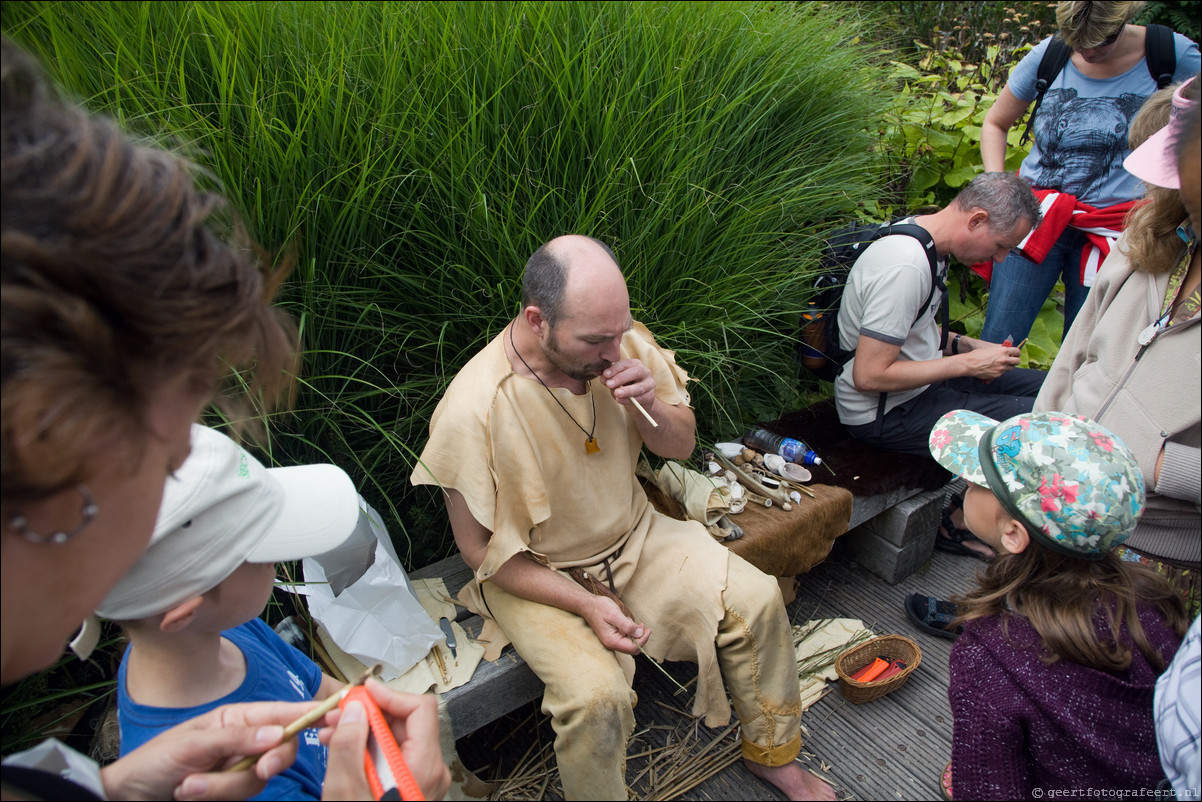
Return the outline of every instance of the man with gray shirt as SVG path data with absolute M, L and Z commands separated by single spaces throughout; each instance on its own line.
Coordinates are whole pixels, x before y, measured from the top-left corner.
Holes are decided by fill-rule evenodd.
M 976 177 L 950 205 L 934 213 L 905 220 L 926 231 L 937 256 L 937 287 L 931 293 L 932 273 L 926 247 L 918 238 L 903 234 L 884 236 L 867 247 L 851 269 L 838 316 L 841 347 L 856 352 L 834 383 L 839 418 L 855 438 L 886 450 L 929 456 L 928 439 L 932 425 L 945 413 L 955 409 L 973 410 L 1000 420 L 1030 411 L 1045 374 L 1041 371 L 1018 368 L 1020 349 L 952 333 L 943 345 L 938 317 L 950 254 L 965 264 L 1005 258 L 1041 220 L 1040 208 L 1029 186 L 1014 173 L 984 173 Z

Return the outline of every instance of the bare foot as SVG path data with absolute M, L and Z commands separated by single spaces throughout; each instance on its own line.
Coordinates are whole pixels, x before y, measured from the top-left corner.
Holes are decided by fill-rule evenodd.
M 744 764 L 751 773 L 776 787 L 791 800 L 823 800 L 831 802 L 836 799 L 834 788 L 806 770 L 795 760 L 785 765 L 773 767 L 753 762 L 744 758 Z

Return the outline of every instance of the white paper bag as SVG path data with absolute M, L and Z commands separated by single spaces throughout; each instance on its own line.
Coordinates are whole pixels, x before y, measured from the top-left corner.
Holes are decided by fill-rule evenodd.
M 379 661 L 384 667 L 381 677 L 385 682 L 402 675 L 425 657 L 433 645 L 443 639 L 443 634 L 421 605 L 397 556 L 382 520 L 376 511 L 360 496 L 360 520 L 352 537 L 339 548 L 325 554 L 303 560 L 304 585 L 295 589 L 306 596 L 311 617 L 322 625 L 341 649 L 369 666 Z

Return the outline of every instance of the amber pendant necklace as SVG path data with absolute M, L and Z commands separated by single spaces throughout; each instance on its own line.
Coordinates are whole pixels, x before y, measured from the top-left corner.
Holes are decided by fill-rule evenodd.
M 591 430 L 586 430 L 582 426 L 559 400 L 552 391 L 524 359 L 516 347 L 513 336 L 513 323 L 510 324 L 509 335 L 511 346 L 521 362 L 534 377 L 547 391 L 555 402 L 565 413 L 577 428 L 586 435 L 585 446 L 585 454 L 594 454 L 600 452 L 600 447 L 594 435 L 597 423 L 597 418 L 595 406 L 595 395 L 590 388 L 589 392 L 592 404 L 593 422 Z

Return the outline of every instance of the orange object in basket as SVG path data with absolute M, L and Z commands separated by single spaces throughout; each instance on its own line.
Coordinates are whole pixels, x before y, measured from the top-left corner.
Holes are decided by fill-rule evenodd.
M 890 667 L 890 662 L 880 657 L 876 657 L 872 663 L 851 675 L 851 679 L 861 682 L 870 682 L 878 678 L 884 671 Z

